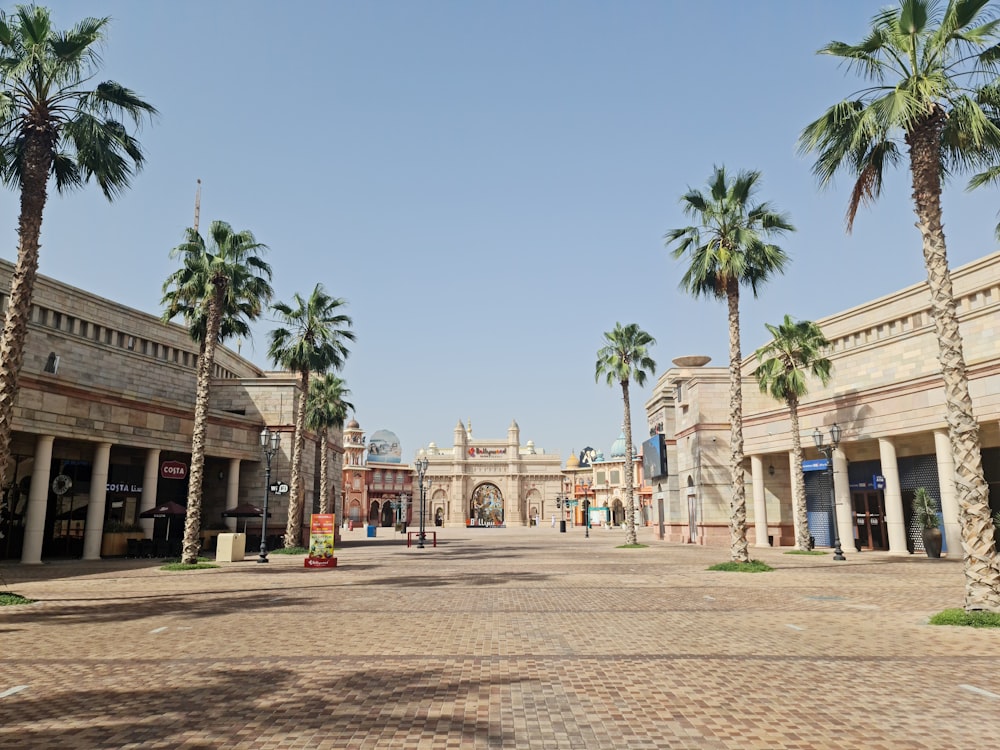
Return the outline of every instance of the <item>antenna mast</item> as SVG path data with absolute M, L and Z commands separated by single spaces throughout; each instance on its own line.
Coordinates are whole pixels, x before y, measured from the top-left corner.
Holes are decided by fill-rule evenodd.
M 199 230 L 200 212 L 201 184 L 200 177 L 197 181 L 197 186 L 194 213 L 194 223 L 193 227 L 196 234 Z

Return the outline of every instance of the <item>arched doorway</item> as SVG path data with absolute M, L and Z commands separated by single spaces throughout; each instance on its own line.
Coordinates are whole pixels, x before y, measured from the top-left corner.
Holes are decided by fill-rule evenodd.
M 439 507 L 435 511 L 434 516 L 434 520 L 435 526 L 439 527 L 443 526 L 444 520 L 444 512 L 443 508 Z
M 370 505 L 369 513 L 368 518 L 368 524 L 373 526 L 378 525 L 380 504 L 379 506 L 378 501 L 372 501 Z
M 381 526 L 386 527 L 390 527 L 394 525 L 395 519 L 395 513 L 392 501 L 383 501 L 381 513 Z
M 625 520 L 625 513 L 624 508 L 620 500 L 616 498 L 613 502 L 612 507 L 612 524 L 617 527 L 622 525 Z
M 503 496 L 499 488 L 491 483 L 484 483 L 473 491 L 470 503 L 469 517 L 472 525 L 483 526 L 499 526 L 504 524 L 504 507 Z

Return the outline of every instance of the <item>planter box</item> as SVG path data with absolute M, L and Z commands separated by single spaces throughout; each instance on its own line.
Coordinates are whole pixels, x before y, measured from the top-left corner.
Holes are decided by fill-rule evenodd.
M 100 552 L 101 557 L 125 557 L 127 550 L 127 541 L 130 539 L 144 539 L 146 535 L 142 532 L 107 532 L 102 535 L 101 551 Z

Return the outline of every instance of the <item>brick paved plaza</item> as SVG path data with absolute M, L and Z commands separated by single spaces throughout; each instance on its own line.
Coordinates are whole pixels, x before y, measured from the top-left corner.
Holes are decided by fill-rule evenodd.
M 962 603 L 962 566 L 955 561 L 848 553 L 848 562 L 752 550 L 777 571 L 759 575 L 706 572 L 707 565 L 727 559 L 726 550 L 662 544 L 622 551 L 623 531 L 559 532 L 546 526 L 537 529 L 440 529 L 438 548 L 407 549 L 400 537 L 366 539 L 361 531 L 346 532 L 336 570 L 304 570 L 301 557 L 275 556 L 267 567 L 250 559 L 214 570 L 180 573 L 160 572 L 157 561 L 54 562 L 43 566 L 0 565 L 7 587 L 39 601 L 36 605 L 0 608 L 0 748 L 11 748 L 862 748 L 866 749 L 988 747 L 1000 741 L 1000 632 L 928 626 L 927 615 Z

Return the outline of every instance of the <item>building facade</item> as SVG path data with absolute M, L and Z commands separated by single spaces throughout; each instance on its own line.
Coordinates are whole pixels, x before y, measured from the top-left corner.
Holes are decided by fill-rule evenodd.
M 184 328 L 40 275 L 35 287 L 19 391 L 13 414 L 12 455 L 0 504 L 0 556 L 36 564 L 46 557 L 100 558 L 104 528 L 142 526 L 147 536 L 177 538 L 183 531 L 183 518 L 142 519 L 141 514 L 167 501 L 186 503 L 196 385 L 198 347 Z M 287 372 L 264 372 L 226 347 L 217 347 L 209 413 L 202 514 L 203 528 L 236 528 L 237 519 L 227 519 L 221 512 L 244 502 L 260 505 L 264 499 L 265 477 L 259 435 L 265 426 L 282 434 L 279 449 L 272 463 L 272 484 L 289 481 L 295 408 L 302 393 L 297 377 Z M 307 434 L 303 461 L 305 528 L 310 510 L 318 507 L 319 449 L 317 435 Z M 287 517 L 288 495 L 270 495 L 268 534 L 283 534 Z M 339 496 L 341 434 L 332 430 L 327 448 L 334 453 L 334 498 Z M 0 289 L 9 290 L 13 264 L 0 260 Z M 259 517 L 247 522 L 247 533 L 261 534 Z M 5 290 L 0 301 L 4 308 L 9 298 Z
M 409 524 L 413 522 L 413 467 L 402 464 L 398 438 L 389 430 L 378 430 L 368 442 L 358 422 L 352 418 L 346 425 L 344 431 L 343 499 L 342 503 L 343 511 L 342 523 L 348 523 L 353 526 L 363 524 L 387 527 L 400 523 Z
M 922 283 L 818 321 L 831 346 L 827 355 L 833 364 L 833 378 L 826 387 L 813 380 L 798 409 L 806 471 L 799 478 L 806 483 L 809 533 L 819 546 L 830 545 L 836 527 L 845 550 L 884 550 L 897 555 L 923 550 L 912 506 L 914 491 L 925 487 L 940 506 L 947 555 L 961 555 L 960 532 L 937 343 L 926 284 Z M 729 545 L 729 440 L 727 367 L 706 367 L 707 357 L 682 357 L 662 375 L 645 407 L 650 428 L 661 430 L 666 438 L 671 477 L 655 494 L 662 500 L 664 540 Z M 752 374 L 758 363 L 751 355 L 743 361 L 743 415 L 749 539 L 758 546 L 794 544 L 793 473 L 788 407 L 760 393 Z M 983 461 L 993 511 L 1000 509 L 1000 356 L 994 342 L 1000 330 L 1000 252 L 953 270 L 952 275 L 974 411 L 980 426 Z M 841 429 L 841 441 L 832 453 L 832 467 L 815 447 L 812 435 L 817 429 L 827 444 L 834 423 Z
M 527 526 L 532 521 L 556 513 L 556 501 L 564 490 L 560 455 L 538 452 L 530 439 L 524 446 L 520 445 L 520 430 L 515 420 L 511 422 L 506 439 L 478 439 L 473 437 L 471 419 L 466 426 L 460 420 L 454 430 L 452 448 L 439 448 L 432 442 L 420 451 L 420 456 L 427 458 L 428 466 L 424 481 L 425 511 L 430 522 L 440 526 L 470 526 L 493 527 L 511 525 Z M 413 505 L 418 509 L 419 491 L 418 487 Z

